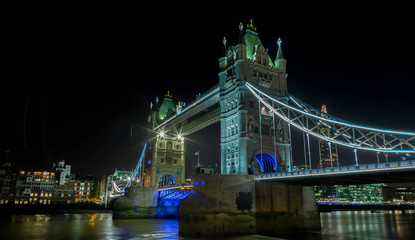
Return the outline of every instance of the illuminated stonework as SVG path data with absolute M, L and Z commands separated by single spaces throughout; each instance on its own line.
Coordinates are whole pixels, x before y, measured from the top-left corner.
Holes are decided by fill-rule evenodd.
M 276 171 L 286 171 L 290 169 L 291 157 L 287 124 L 273 117 L 267 109 L 262 109 L 255 97 L 251 96 L 244 85 L 245 81 L 250 83 L 273 96 L 285 101 L 285 94 L 287 87 L 286 61 L 281 49 L 281 41 L 279 47 L 275 62 L 271 59 L 258 36 L 256 29 L 251 21 L 244 35 L 242 25 L 239 25 L 240 37 L 237 45 L 227 47 L 225 56 L 219 59 L 220 72 L 219 76 L 220 80 L 221 136 L 221 168 L 222 174 L 243 174 Z
M 180 185 L 184 183 L 185 177 L 185 150 L 184 137 L 180 133 L 169 131 L 164 132 L 164 129 L 160 129 L 155 133 L 151 133 L 148 142 L 148 147 L 144 161 L 144 170 L 145 174 L 144 181 L 144 186 L 155 187 L 162 187 L 170 185 Z M 168 91 L 159 107 L 158 98 L 155 105 L 151 104 L 151 113 L 149 117 L 149 125 L 154 127 L 169 118 L 175 115 L 177 111 L 180 112 L 184 104 L 180 102 L 175 106 L 172 97 Z

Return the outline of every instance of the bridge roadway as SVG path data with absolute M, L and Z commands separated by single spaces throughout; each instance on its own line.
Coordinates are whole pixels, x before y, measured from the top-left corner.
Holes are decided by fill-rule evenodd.
M 415 182 L 415 160 L 411 160 L 405 161 L 384 163 L 353 165 L 355 166 L 347 166 L 319 169 L 315 169 L 299 171 L 267 173 L 261 174 L 255 176 L 255 181 L 265 181 L 286 183 L 304 185 L 302 186 L 323 185 L 342 185 L 359 184 L 382 183 L 392 183 Z

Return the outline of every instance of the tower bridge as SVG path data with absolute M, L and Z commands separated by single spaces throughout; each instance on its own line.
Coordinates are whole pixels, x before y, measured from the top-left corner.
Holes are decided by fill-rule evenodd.
M 153 130 L 147 142 L 146 152 L 139 161 L 144 186 L 155 189 L 178 186 L 178 191 L 185 183 L 185 165 L 186 137 L 191 134 L 215 123 L 220 122 L 220 159 L 221 175 L 198 176 L 193 181 L 193 193 L 171 194 L 177 191 L 163 192 L 159 196 L 185 196 L 180 204 L 180 234 L 206 234 L 225 233 L 229 234 L 266 233 L 287 229 L 305 229 L 318 228 L 319 223 L 312 185 L 319 183 L 357 181 L 372 182 L 384 177 L 394 181 L 408 180 L 415 181 L 415 133 L 409 132 L 374 128 L 348 122 L 328 114 L 324 109 L 320 110 L 312 107 L 289 94 L 287 87 L 286 60 L 282 50 L 282 41 L 278 39 L 277 46 L 278 50 L 275 57 L 269 55 L 251 21 L 244 32 L 242 22 L 239 26 L 239 37 L 236 45 L 228 46 L 225 37 L 223 41 L 224 54 L 219 60 L 219 82 L 204 94 L 199 94 L 194 102 L 187 105 L 181 103 L 173 104 L 172 96 L 168 93 L 160 105 L 158 99 L 151 105 L 149 124 Z M 292 147 L 292 134 L 293 130 L 302 132 L 304 147 L 304 165 L 302 170 L 294 164 L 292 152 L 297 150 Z M 318 138 L 320 147 L 325 145 L 325 155 L 318 160 L 317 168 L 313 169 L 310 141 L 310 137 Z M 342 158 L 337 155 L 337 145 L 354 153 L 354 165 L 348 166 L 342 163 Z M 373 164 L 359 164 L 359 151 L 371 151 L 378 162 Z M 256 213 L 256 217 L 249 216 L 250 211 Z M 380 162 L 380 158 L 387 160 L 384 164 Z M 194 185 L 202 180 L 204 184 Z

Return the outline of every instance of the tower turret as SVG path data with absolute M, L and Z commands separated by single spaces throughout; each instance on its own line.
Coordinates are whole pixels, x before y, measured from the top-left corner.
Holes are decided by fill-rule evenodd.
M 220 71 L 226 70 L 225 69 L 227 65 L 227 60 L 226 53 L 227 55 L 226 46 L 226 41 L 227 43 L 225 36 L 222 41 L 222 42 L 224 46 L 224 51 L 222 56 L 219 60 L 219 67 Z
M 276 57 L 275 61 L 275 65 L 278 69 L 278 71 L 282 73 L 286 73 L 286 60 L 281 47 L 282 41 L 280 37 L 277 42 L 278 48 L 277 56 Z
M 235 47 L 236 53 L 236 59 L 246 59 L 246 46 L 243 34 L 243 26 L 242 21 L 239 26 L 240 33 L 239 36 L 238 43 Z

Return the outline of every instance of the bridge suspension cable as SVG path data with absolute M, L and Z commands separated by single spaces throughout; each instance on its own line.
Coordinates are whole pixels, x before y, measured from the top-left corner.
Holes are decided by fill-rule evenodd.
M 340 119 L 311 107 L 292 96 L 288 96 L 282 100 L 269 95 L 250 84 L 246 81 L 245 85 L 252 94 L 266 107 L 280 118 L 289 124 L 304 132 L 307 136 L 312 135 L 318 138 L 329 142 L 332 144 L 339 144 L 356 150 L 359 149 L 385 153 L 392 153 L 400 155 L 402 157 L 414 157 L 415 153 L 415 133 L 411 132 L 390 130 L 381 129 L 354 124 Z M 320 130 L 320 128 L 329 128 L 328 134 Z M 294 106 L 287 104 L 290 99 Z
M 146 147 L 147 149 L 147 144 L 145 143 L 143 150 L 135 169 L 126 185 L 123 187 L 122 192 L 124 192 L 126 188 L 131 186 L 131 182 L 135 179 L 136 179 L 142 164 L 145 155 Z
M 138 175 L 142 175 L 140 169 L 141 171 L 143 160 L 145 155 L 146 147 L 147 149 L 147 144 L 145 144 L 142 152 L 138 162 L 135 169 L 129 178 L 127 183 L 122 187 L 117 185 L 114 180 L 112 182 L 114 189 L 117 194 L 113 196 L 120 196 L 123 194 L 124 194 L 126 188 L 131 186 L 133 181 L 139 177 Z M 139 173 L 140 171 L 140 174 Z

